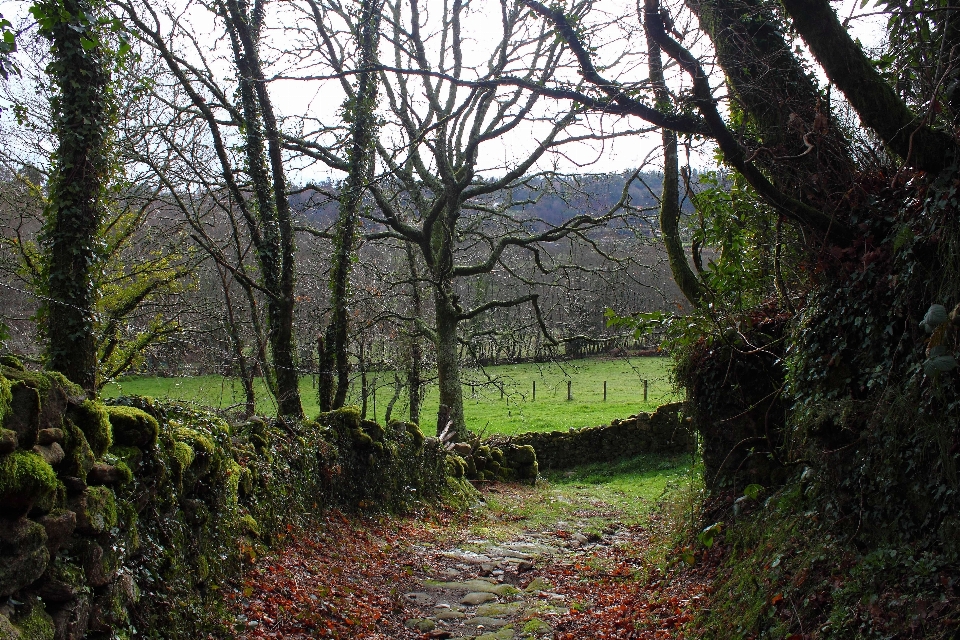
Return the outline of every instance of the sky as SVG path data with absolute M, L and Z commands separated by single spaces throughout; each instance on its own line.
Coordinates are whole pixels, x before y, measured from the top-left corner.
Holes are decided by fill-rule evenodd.
M 647 76 L 645 58 L 633 52 L 644 52 L 646 45 L 635 14 L 615 0 L 596 0 L 584 29 L 595 29 L 590 41 L 605 75 L 627 83 L 641 81 Z M 659 131 L 565 145 L 562 153 L 548 155 L 537 164 L 536 169 L 578 173 L 623 172 L 638 167 L 659 169 Z M 271 81 L 270 90 L 276 108 L 282 117 L 307 115 L 321 122 L 338 122 L 345 95 L 336 80 L 280 80 Z M 569 105 L 546 99 L 530 114 L 534 117 L 503 137 L 482 144 L 479 159 L 481 173 L 498 174 L 528 153 L 546 133 L 552 120 Z M 480 65 L 488 58 L 493 44 L 499 40 L 500 2 L 473 0 L 463 27 L 465 36 L 464 57 L 465 66 Z M 879 46 L 882 36 L 883 16 L 871 16 L 873 6 L 860 7 L 860 0 L 845 0 L 834 5 L 842 18 L 850 18 L 851 32 L 869 47 Z M 295 28 L 305 18 L 290 8 L 293 4 L 273 2 L 267 20 L 267 43 L 277 52 L 299 41 Z M 572 131 L 575 135 L 622 133 L 647 127 L 639 118 L 621 118 L 594 114 L 581 119 Z M 267 53 L 266 58 L 275 60 L 274 73 L 287 76 L 325 74 L 325 70 L 301 48 L 296 59 Z M 199 5 L 189 5 L 187 0 L 176 0 L 185 6 L 184 17 L 190 20 L 202 45 L 216 43 L 216 28 L 208 12 Z M 696 53 L 709 55 L 709 43 L 701 36 L 697 39 L 693 19 L 673 7 L 678 29 L 691 35 L 684 43 Z M 289 165 L 290 177 L 292 183 L 341 177 L 324 167 Z M 683 158 L 698 170 L 715 166 L 712 144 L 694 144 Z M 25 16 L 30 3 L 8 1 L 0 3 L 0 11 L 16 23 Z M 426 0 L 422 3 L 430 17 L 426 31 L 436 26 L 442 3 L 438 0 Z M 379 132 L 383 140 L 402 145 L 402 137 L 388 126 Z M 667 80 L 676 89 L 688 81 L 674 67 Z M 213 58 L 213 69 L 226 75 L 231 73 L 228 64 Z M 392 62 L 392 49 L 382 40 L 381 61 Z M 436 39 L 427 42 L 429 58 L 436 60 L 439 49 Z M 712 86 L 722 87 L 722 75 L 713 67 Z M 576 80 L 576 73 L 572 65 L 560 75 Z

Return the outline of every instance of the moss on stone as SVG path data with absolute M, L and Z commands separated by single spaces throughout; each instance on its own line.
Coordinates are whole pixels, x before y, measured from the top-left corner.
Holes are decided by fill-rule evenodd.
M 134 474 L 139 467 L 143 459 L 143 452 L 139 447 L 131 446 L 120 446 L 114 445 L 109 449 L 109 454 L 115 457 L 118 461 L 122 461 Z
M 2 376 L 0 376 L 0 423 L 1 425 L 10 412 L 12 399 L 11 386 L 9 380 Z
M 104 406 L 97 402 L 89 400 L 85 400 L 69 409 L 68 416 L 83 433 L 94 455 L 98 459 L 104 455 L 112 443 L 112 432 L 108 414 Z
M 422 447 L 425 439 L 424 435 L 416 423 L 406 422 L 404 426 L 408 434 L 412 437 L 415 449 L 419 451 Z
M 156 443 L 159 432 L 159 425 L 156 419 L 146 411 L 133 407 L 116 405 L 105 407 L 112 429 L 114 443 L 121 446 L 151 447 Z
M 16 451 L 0 458 L 0 510 L 14 516 L 24 515 L 37 503 L 52 497 L 58 488 L 58 480 L 51 466 L 45 462 L 41 456 L 31 451 Z
M 118 525 L 118 515 L 116 501 L 113 491 L 107 487 L 101 486 L 87 488 L 80 498 L 76 500 L 75 507 L 78 519 L 78 530 L 94 534 L 100 534 L 108 532 Z
M 18 631 L 22 640 L 53 640 L 55 636 L 55 627 L 52 619 L 38 599 L 30 597 L 29 601 L 11 621 Z
M 95 456 L 83 432 L 70 419 L 63 422 L 64 440 L 63 447 L 66 453 L 66 458 L 58 467 L 62 474 L 66 476 L 73 476 L 85 480 L 89 471 L 95 463 Z
M 12 354 L 7 354 L 0 356 L 0 366 L 19 371 L 25 371 L 25 368 L 21 360 Z
M 245 533 L 259 538 L 261 535 L 261 529 L 259 523 L 249 514 L 243 514 L 240 519 L 240 524 L 241 530 Z
M 357 406 L 349 405 L 337 410 L 319 414 L 317 418 L 317 422 L 323 425 L 345 430 L 359 429 L 361 425 L 361 409 Z
M 371 437 L 374 441 L 382 442 L 386 435 L 385 429 L 377 422 L 369 420 L 362 420 L 360 426 L 361 429 Z
M 355 447 L 360 448 L 371 448 L 374 444 L 374 440 L 366 433 L 358 428 L 349 430 Z

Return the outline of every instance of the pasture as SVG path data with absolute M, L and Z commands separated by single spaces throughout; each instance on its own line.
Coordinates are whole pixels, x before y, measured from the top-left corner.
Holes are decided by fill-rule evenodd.
M 486 435 L 575 428 L 602 424 L 643 411 L 653 411 L 658 405 L 677 399 L 669 375 L 670 359 L 659 357 L 590 359 L 553 363 L 536 363 L 493 366 L 463 371 L 464 412 L 468 426 L 476 433 Z M 132 394 L 190 402 L 224 411 L 238 411 L 242 405 L 242 387 L 235 378 L 210 375 L 173 378 L 130 376 L 107 385 L 103 391 L 105 397 Z M 367 374 L 369 387 L 367 417 L 382 422 L 395 387 L 395 376 L 393 371 L 374 371 Z M 431 436 L 438 405 L 436 385 L 427 385 L 421 413 L 424 433 Z M 299 383 L 306 416 L 315 416 L 319 410 L 314 376 L 304 376 Z M 276 408 L 262 383 L 258 380 L 258 412 L 264 415 L 275 414 Z M 402 393 L 394 407 L 392 418 L 407 419 L 406 393 Z M 350 403 L 360 404 L 358 379 L 353 385 Z M 645 379 L 647 383 L 647 402 L 643 398 Z M 569 381 L 572 400 L 567 399 Z M 604 401 L 604 381 L 607 391 Z

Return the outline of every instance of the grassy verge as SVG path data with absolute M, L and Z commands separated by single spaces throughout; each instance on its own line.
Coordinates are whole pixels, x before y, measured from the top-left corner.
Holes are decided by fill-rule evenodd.
M 498 485 L 485 492 L 487 503 L 486 516 L 474 524 L 471 534 L 480 538 L 502 542 L 525 531 L 561 530 L 587 535 L 598 534 L 615 522 L 618 526 L 630 526 L 645 523 L 657 505 L 671 505 L 683 502 L 678 497 L 696 483 L 696 471 L 689 456 L 665 457 L 647 454 L 631 459 L 612 463 L 588 465 L 565 471 L 551 472 L 534 488 L 509 485 Z
M 608 423 L 613 419 L 651 410 L 675 398 L 668 371 L 669 360 L 665 358 L 624 358 L 620 359 L 589 359 L 556 364 L 527 364 L 498 366 L 464 372 L 464 408 L 469 427 L 479 433 L 490 434 L 575 428 Z M 204 376 L 173 378 L 131 376 L 107 385 L 103 392 L 106 397 L 133 394 L 186 401 L 223 410 L 240 409 L 242 401 L 242 390 L 237 380 L 221 376 Z M 378 390 L 375 396 L 368 397 L 368 416 L 383 421 L 387 404 L 393 394 L 394 376 L 392 372 L 373 372 L 369 374 L 370 385 Z M 304 408 L 308 416 L 316 415 L 319 409 L 316 398 L 315 382 L 311 376 L 304 376 L 300 384 Z M 427 416 L 436 416 L 438 399 L 435 387 L 428 387 L 422 410 L 425 431 L 429 431 Z M 266 416 L 275 412 L 275 407 L 260 380 L 257 380 L 258 411 Z M 402 396 L 394 408 L 393 418 L 406 418 L 407 409 Z M 353 384 L 355 393 L 350 402 L 360 404 L 358 384 Z M 571 383 L 572 401 L 567 400 L 567 381 Z M 647 401 L 643 402 L 644 380 L 647 380 Z M 608 398 L 604 401 L 604 381 Z M 532 394 L 536 382 L 536 399 Z

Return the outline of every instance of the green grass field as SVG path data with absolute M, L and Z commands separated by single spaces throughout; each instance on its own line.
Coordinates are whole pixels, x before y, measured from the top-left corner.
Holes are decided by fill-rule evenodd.
M 506 365 L 464 371 L 464 400 L 466 420 L 472 431 L 486 435 L 573 428 L 603 424 L 643 411 L 651 411 L 661 404 L 674 400 L 675 396 L 669 377 L 669 358 L 591 359 L 561 363 Z M 106 397 L 133 394 L 186 401 L 223 410 L 240 409 L 242 390 L 237 380 L 218 376 L 167 378 L 133 376 L 124 378 L 107 386 L 102 393 Z M 394 376 L 392 372 L 372 372 L 368 374 L 370 387 L 377 386 L 376 396 L 368 398 L 368 415 L 381 421 L 393 392 Z M 301 394 L 307 416 L 317 415 L 318 409 L 314 379 L 306 375 L 301 381 Z M 436 387 L 428 387 L 421 412 L 425 432 L 429 433 L 438 405 Z M 274 403 L 261 383 L 258 387 L 258 411 L 263 414 L 275 414 Z M 392 417 L 402 419 L 408 416 L 403 394 L 394 408 Z M 359 385 L 357 381 L 351 402 L 359 404 Z M 643 380 L 648 382 L 647 402 L 643 401 Z M 567 381 L 571 381 L 572 401 L 567 400 Z M 482 385 L 488 376 L 499 384 Z M 604 380 L 607 384 L 607 400 L 602 399 Z M 499 385 L 505 388 L 502 400 Z M 532 395 L 536 381 L 536 400 Z

